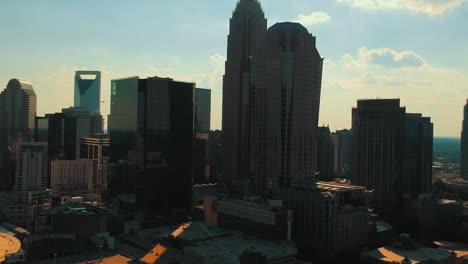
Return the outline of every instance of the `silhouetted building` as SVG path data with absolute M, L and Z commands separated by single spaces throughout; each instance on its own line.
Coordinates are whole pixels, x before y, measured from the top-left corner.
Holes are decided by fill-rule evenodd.
M 286 190 L 279 190 L 274 193 L 274 197 L 282 200 L 293 213 L 292 238 L 296 243 L 300 253 L 306 257 L 314 256 L 332 256 L 337 253 L 347 250 L 358 249 L 366 244 L 369 220 L 368 193 L 364 187 L 334 182 L 317 182 L 307 186 L 302 186 L 298 185 Z
M 211 104 L 211 90 L 209 89 L 195 88 L 195 108 L 196 112 L 195 121 L 195 134 L 207 134 L 210 132 Z
M 111 161 L 127 160 L 136 163 L 138 169 L 142 173 L 138 176 L 137 191 L 137 206 L 142 210 L 152 213 L 181 209 L 187 211 L 191 209 L 192 186 L 192 151 L 194 135 L 194 108 L 195 84 L 191 83 L 178 82 L 168 78 L 153 77 L 146 79 L 132 77 L 127 79 L 111 80 L 111 110 L 109 128 L 111 155 Z
M 37 105 L 37 98 L 32 85 L 27 82 L 13 79 L 8 82 L 7 86 L 0 94 L 0 180 L 0 190 L 11 190 L 14 183 L 15 172 L 14 165 L 16 157 L 15 151 L 18 143 L 24 141 L 34 141 L 36 111 Z
M 303 182 L 315 179 L 317 155 L 317 133 L 323 61 L 316 47 L 316 38 L 309 33 L 301 24 L 287 22 L 285 23 L 278 23 L 269 28 L 256 57 L 252 63 L 255 65 L 254 94 L 254 106 L 252 113 L 254 124 L 252 132 L 252 153 L 250 158 L 252 162 L 252 172 L 254 184 L 254 192 L 259 194 L 277 189 L 287 189 L 295 182 Z M 227 132 L 223 131 L 225 137 Z
M 345 130 L 339 130 L 332 134 L 332 139 L 334 143 L 334 174 L 339 177 L 346 178 L 350 178 L 351 168 L 351 142 L 352 134 L 351 130 L 343 129 Z
M 334 143 L 332 139 L 329 127 L 319 127 L 318 130 L 317 156 L 317 170 L 319 173 L 319 180 L 324 181 L 332 181 L 335 177 L 333 169 L 334 169 Z
M 210 182 L 218 182 L 219 177 L 222 175 L 223 161 L 222 135 L 222 131 L 218 130 L 213 130 L 215 131 L 210 131 L 208 140 L 207 145 L 207 158 L 209 166 L 209 176 Z
M 412 194 L 417 196 L 417 194 L 431 192 L 432 186 L 432 171 L 433 149 L 433 126 L 430 117 L 424 117 L 420 114 L 415 114 L 407 113 L 405 116 L 405 127 L 404 138 L 403 159 L 402 188 L 403 192 Z
M 35 122 L 35 135 L 34 137 L 36 142 L 48 142 L 48 132 L 49 122 L 47 117 L 36 117 Z
M 101 75 L 101 71 L 77 71 L 75 74 L 74 102 L 74 107 L 82 107 L 86 108 L 89 112 L 94 113 L 100 113 L 100 105 Z
M 135 163 L 130 163 L 127 161 L 120 161 L 117 163 L 113 163 L 109 164 L 108 192 L 111 197 L 117 196 L 121 194 L 134 194 L 136 191 L 137 171 L 137 167 Z
M 464 107 L 463 121 L 462 125 L 461 140 L 461 159 L 460 161 L 461 177 L 468 181 L 468 98 Z
M 254 80 L 253 72 L 255 68 L 251 63 L 251 59 L 256 56 L 256 52 L 263 37 L 267 29 L 267 20 L 266 20 L 260 4 L 257 0 L 241 0 L 238 3 L 230 21 L 230 29 L 227 46 L 227 60 L 225 64 L 225 74 L 223 80 L 223 115 L 222 119 L 223 135 L 224 161 L 222 181 L 227 185 L 230 191 L 237 192 L 234 182 L 250 178 L 251 174 L 251 163 L 252 158 L 250 154 L 253 117 L 255 109 L 255 89 L 253 84 Z
M 402 190 L 401 185 L 401 179 L 402 167 L 405 108 L 400 106 L 400 99 L 372 99 L 370 100 L 358 100 L 357 107 L 352 109 L 352 155 L 351 182 L 355 185 L 364 186 L 373 191 L 372 207 L 382 209 L 389 209 L 400 195 Z
M 202 138 L 195 138 L 193 145 L 193 184 L 201 184 L 209 182 L 209 168 L 207 158 L 207 140 Z

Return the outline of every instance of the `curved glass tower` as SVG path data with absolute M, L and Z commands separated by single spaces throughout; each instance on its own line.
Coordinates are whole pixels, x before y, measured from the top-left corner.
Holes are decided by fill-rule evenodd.
M 266 191 L 290 188 L 294 184 L 308 184 L 315 179 L 316 168 L 317 132 L 322 76 L 323 59 L 316 48 L 316 38 L 309 33 L 307 29 L 298 23 L 286 22 L 276 24 L 270 27 L 255 60 L 256 75 L 255 80 L 255 108 L 254 112 L 255 124 L 253 131 L 253 142 L 252 155 L 255 168 L 253 172 L 255 192 L 262 193 Z
M 100 101 L 101 79 L 101 71 L 77 71 L 75 74 L 74 104 L 75 107 L 84 107 L 88 109 L 92 113 L 100 113 Z

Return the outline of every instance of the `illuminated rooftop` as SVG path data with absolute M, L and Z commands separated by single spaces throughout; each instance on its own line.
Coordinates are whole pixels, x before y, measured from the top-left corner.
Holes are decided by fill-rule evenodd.
M 2 264 L 5 259 L 5 255 L 14 254 L 18 253 L 21 249 L 21 242 L 15 237 L 9 234 L 4 233 L 0 233 L 0 261 Z

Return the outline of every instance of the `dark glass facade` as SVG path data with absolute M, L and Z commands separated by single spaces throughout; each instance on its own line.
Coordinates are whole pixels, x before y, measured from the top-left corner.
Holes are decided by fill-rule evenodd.
M 209 89 L 195 88 L 195 107 L 196 111 L 195 126 L 195 134 L 205 134 L 207 135 L 210 131 L 210 127 L 211 105 L 211 90 Z
M 333 133 L 332 137 L 335 145 L 334 164 L 334 172 L 336 176 L 344 178 L 349 178 L 351 171 L 351 142 L 352 134 L 351 130 L 343 129 L 345 130 L 339 130 Z
M 306 28 L 297 23 L 278 23 L 270 27 L 255 60 L 255 93 L 253 114 L 252 147 L 252 171 L 254 182 L 254 191 L 259 194 L 266 191 L 289 188 L 293 184 L 302 184 L 315 179 L 317 155 L 317 131 L 321 88 L 323 60 L 316 47 L 316 38 L 309 33 Z
M 404 138 L 403 161 L 402 187 L 404 192 L 416 197 L 421 193 L 431 192 L 432 188 L 432 170 L 433 148 L 433 125 L 429 117 L 424 117 L 420 114 L 407 113 L 405 116 L 405 129 Z
M 461 177 L 465 179 L 466 180 L 468 180 L 468 98 L 464 107 L 463 114 L 462 130 L 461 135 L 461 158 L 460 163 Z
M 260 4 L 257 0 L 242 0 L 237 3 L 236 8 L 230 21 L 230 28 L 227 46 L 227 60 L 225 66 L 225 74 L 223 80 L 223 121 L 222 125 L 223 129 L 224 165 L 222 179 L 232 193 L 240 192 L 237 187 L 237 182 L 252 178 L 250 165 L 251 159 L 250 151 L 251 145 L 252 117 L 255 106 L 254 103 L 255 92 L 252 84 L 253 70 L 250 63 L 259 47 L 261 41 L 267 30 L 267 21 Z
M 330 181 L 334 180 L 334 174 L 333 170 L 334 160 L 334 143 L 333 143 L 329 127 L 319 127 L 318 130 L 317 156 L 317 170 L 319 173 L 319 180 L 324 181 Z
M 111 159 L 114 163 L 119 160 L 129 160 L 136 163 L 139 173 L 136 185 L 137 207 L 151 215 L 160 212 L 181 211 L 186 212 L 190 210 L 192 194 L 192 150 L 194 135 L 195 101 L 195 84 L 191 83 L 178 82 L 168 78 L 155 77 L 146 79 L 134 78 L 113 80 L 111 84 L 111 109 L 109 130 L 111 153 Z
M 74 107 L 83 107 L 87 109 L 92 113 L 100 113 L 100 104 L 101 76 L 101 72 L 97 71 L 77 71 L 75 74 L 74 102 Z
M 136 145 L 137 135 L 137 117 L 139 105 L 138 101 L 139 79 L 138 77 L 133 77 L 129 78 L 121 79 L 111 81 L 111 101 L 108 127 L 111 147 L 111 162 L 116 162 L 120 160 L 128 160 L 133 159 Z
M 364 186 L 368 189 L 373 191 L 372 207 L 379 209 L 390 209 L 400 195 L 402 190 L 401 185 L 401 179 L 402 167 L 405 108 L 400 106 L 400 99 L 372 99 L 370 100 L 358 100 L 357 107 L 352 109 L 352 155 L 351 182 L 355 185 Z
M 35 130 L 35 135 L 34 137 L 36 142 L 48 142 L 48 132 L 49 122 L 47 117 L 36 117 Z

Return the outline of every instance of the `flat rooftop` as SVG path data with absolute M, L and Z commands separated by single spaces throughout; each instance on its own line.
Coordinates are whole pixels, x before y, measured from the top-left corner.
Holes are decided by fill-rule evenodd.
M 399 249 L 392 247 L 382 247 L 368 252 L 367 255 L 373 259 L 377 259 L 384 262 L 391 263 L 395 262 L 399 263 L 407 257 L 409 259 L 414 263 L 425 263 L 430 260 L 437 261 L 441 261 L 451 259 L 451 253 L 442 250 L 431 248 L 425 247 L 421 247 L 413 250 L 409 250 Z
M 318 181 L 317 183 L 317 187 L 322 190 L 324 191 L 335 192 L 339 192 L 358 191 L 365 191 L 366 189 L 365 187 L 361 186 L 352 185 L 343 183 L 332 182 L 328 182 Z
M 76 202 L 69 202 L 64 204 L 48 210 L 42 213 L 42 215 L 50 216 L 65 215 L 74 215 L 89 216 L 102 215 L 106 215 L 108 214 L 107 210 L 86 203 Z

